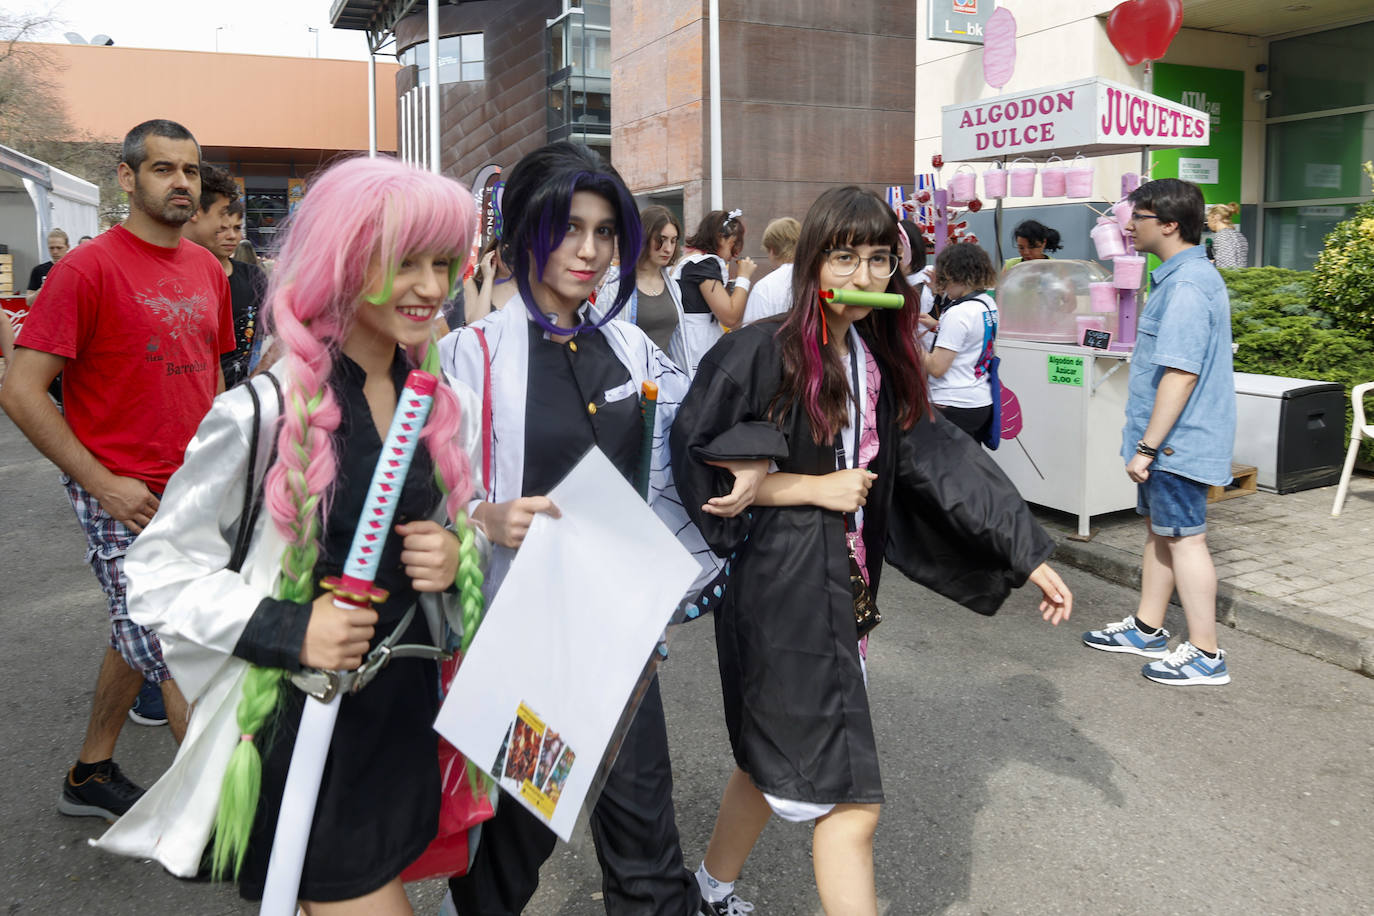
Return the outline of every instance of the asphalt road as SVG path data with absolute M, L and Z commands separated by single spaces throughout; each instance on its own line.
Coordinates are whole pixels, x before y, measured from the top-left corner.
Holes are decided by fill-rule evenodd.
M 983 619 L 888 574 L 881 597 L 886 622 L 875 632 L 870 660 L 871 694 L 887 797 L 876 841 L 878 888 L 885 914 L 1374 914 L 1374 681 L 1238 633 L 1222 633 L 1234 680 L 1224 688 L 1167 688 L 1146 682 L 1132 657 L 1093 652 L 1078 645 L 1079 630 L 1121 617 L 1133 604 L 1128 591 L 1070 570 L 1064 574 L 1078 598 L 1074 621 L 1055 630 L 1039 620 L 1029 594 L 1015 594 L 998 617 Z M 115 858 L 88 847 L 104 823 L 55 813 L 59 781 L 77 750 L 106 633 L 101 594 L 82 558 L 83 542 L 52 468 L 0 417 L 0 625 L 5 633 L 3 766 L 9 782 L 0 796 L 0 895 L 7 914 L 233 914 L 254 912 L 228 887 L 177 881 L 149 863 Z M 710 623 L 679 629 L 661 673 L 674 759 L 678 818 L 688 864 L 699 863 L 731 761 L 723 726 Z M 809 856 L 809 826 L 773 822 L 765 832 L 738 887 L 762 914 L 818 914 Z M 558 850 L 528 911 L 539 916 L 599 915 L 599 872 L 586 838 Z M 115 757 L 135 781 L 152 782 L 175 752 L 168 731 L 128 725 Z M 419 913 L 436 913 L 442 886 L 434 881 L 411 888 Z

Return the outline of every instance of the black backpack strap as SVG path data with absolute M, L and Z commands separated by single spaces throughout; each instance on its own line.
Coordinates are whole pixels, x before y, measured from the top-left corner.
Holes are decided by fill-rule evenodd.
M 257 466 L 261 421 L 261 406 L 259 397 L 250 379 L 245 386 L 253 404 L 253 409 L 243 509 L 240 514 L 240 522 L 232 553 L 226 568 L 233 572 L 240 572 L 246 557 L 262 506 L 262 483 L 259 478 Z M 276 391 L 280 414 L 285 406 L 279 382 L 270 372 L 263 372 Z M 272 452 L 267 463 L 269 467 L 275 459 L 276 446 L 274 441 Z M 265 467 L 261 476 L 265 477 Z

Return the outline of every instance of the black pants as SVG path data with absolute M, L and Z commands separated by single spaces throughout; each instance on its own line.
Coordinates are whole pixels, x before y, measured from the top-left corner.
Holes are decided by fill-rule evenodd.
M 649 686 L 589 819 L 593 840 L 602 871 L 605 909 L 610 916 L 686 916 L 698 913 L 701 899 L 694 876 L 684 867 L 672 801 L 672 778 L 661 693 L 656 676 Z M 503 798 L 495 817 L 483 824 L 476 857 L 468 874 L 448 882 L 460 916 L 512 916 L 521 912 L 538 887 L 538 869 L 553 852 L 558 838 L 547 826 L 512 799 Z
M 945 406 L 938 406 L 941 413 L 949 420 L 973 438 L 975 442 L 982 443 L 986 440 L 992 419 L 992 404 L 983 407 L 971 408 L 964 408 Z

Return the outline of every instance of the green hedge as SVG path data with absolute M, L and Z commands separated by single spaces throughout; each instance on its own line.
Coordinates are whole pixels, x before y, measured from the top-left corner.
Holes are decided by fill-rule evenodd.
M 1233 367 L 1239 372 L 1311 379 L 1340 383 L 1346 390 L 1346 442 L 1352 420 L 1347 394 L 1354 385 L 1374 380 L 1374 342 L 1339 327 L 1324 311 L 1309 305 L 1310 273 L 1271 267 L 1221 270 L 1230 294 L 1233 338 L 1237 346 Z M 1360 455 L 1363 461 L 1374 462 L 1374 442 L 1366 442 Z

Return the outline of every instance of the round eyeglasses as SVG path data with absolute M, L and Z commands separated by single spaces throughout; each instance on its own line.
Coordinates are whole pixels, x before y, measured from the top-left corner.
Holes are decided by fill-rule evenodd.
M 876 279 L 888 279 L 895 273 L 899 264 L 897 256 L 891 252 L 879 252 L 865 258 L 848 249 L 831 249 L 826 251 L 827 267 L 838 277 L 849 277 L 857 271 L 861 263 L 867 262 L 870 275 Z

